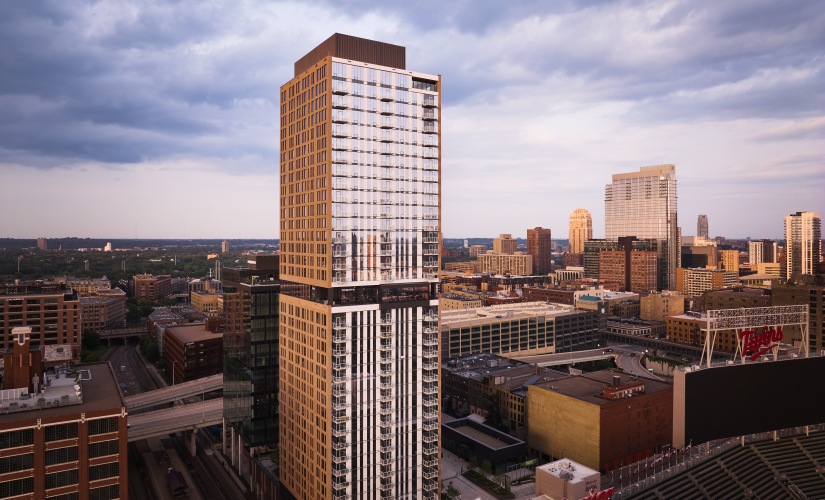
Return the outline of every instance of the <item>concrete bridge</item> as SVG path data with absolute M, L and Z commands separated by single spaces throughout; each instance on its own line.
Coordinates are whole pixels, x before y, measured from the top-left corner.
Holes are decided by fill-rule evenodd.
M 129 411 L 165 404 L 191 397 L 200 396 L 213 391 L 222 389 L 223 385 L 223 374 L 219 374 L 185 382 L 159 389 L 125 397 L 124 401 Z
M 221 424 L 223 417 L 223 399 L 219 398 L 200 402 L 180 405 L 160 410 L 133 415 L 128 415 L 127 419 L 128 431 L 128 441 L 131 442 L 158 436 L 164 436 L 174 432 L 190 432 L 189 452 L 195 455 L 195 435 L 198 428 Z

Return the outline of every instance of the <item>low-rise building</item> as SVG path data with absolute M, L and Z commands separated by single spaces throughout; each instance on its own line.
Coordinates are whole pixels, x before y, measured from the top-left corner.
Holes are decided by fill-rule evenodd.
M 205 324 L 167 327 L 165 332 L 163 353 L 167 366 L 172 369 L 174 384 L 221 373 L 223 372 L 223 333 L 222 322 L 218 320 L 208 320 Z
M 222 315 L 224 298 L 223 293 L 219 293 L 204 290 L 200 291 L 194 291 L 190 292 L 190 302 L 193 307 L 207 315 L 209 317 L 216 318 Z
M 672 291 L 665 291 L 658 293 L 643 294 L 640 298 L 640 313 L 639 317 L 643 320 L 656 321 L 664 322 L 665 317 L 675 315 L 683 314 L 685 310 L 686 295 Z
M 169 295 L 172 293 L 172 285 L 171 276 L 167 275 L 158 275 L 142 274 L 133 277 L 132 291 L 136 300 L 143 300 L 156 301 Z
M 114 288 L 104 292 L 97 293 L 93 296 L 80 297 L 80 306 L 82 327 L 84 332 L 88 331 L 92 331 L 100 332 L 109 328 L 115 328 L 123 325 L 126 319 L 127 310 L 126 305 L 126 293 L 118 288 Z
M 541 453 L 543 458 L 556 457 L 567 457 L 593 469 L 605 472 L 650 456 L 672 442 L 673 386 L 667 383 L 649 379 L 635 377 L 611 370 L 532 384 L 527 389 L 528 445 Z
M 439 310 L 444 311 L 455 310 L 474 309 L 482 307 L 485 304 L 483 298 L 478 296 L 474 297 L 463 294 L 444 293 L 439 296 Z
M 676 268 L 676 279 L 677 291 L 690 296 L 697 296 L 708 290 L 717 290 L 732 287 L 736 285 L 738 281 L 738 274 L 733 272 L 712 269 L 698 268 Z
M 67 344 L 71 346 L 74 360 L 80 361 L 81 327 L 80 298 L 78 292 L 67 287 L 66 283 L 45 283 L 40 281 L 0 285 L 0 348 L 10 348 L 15 340 L 11 330 L 17 327 L 31 327 L 30 338 L 32 345 L 46 345 Z
M 547 304 L 536 302 L 492 306 L 478 309 L 447 311 L 441 313 L 441 336 L 443 358 L 452 358 L 480 352 L 499 354 L 519 353 L 523 355 L 573 351 L 596 347 L 598 343 L 598 313 L 589 311 L 579 311 L 570 306 L 558 304 Z

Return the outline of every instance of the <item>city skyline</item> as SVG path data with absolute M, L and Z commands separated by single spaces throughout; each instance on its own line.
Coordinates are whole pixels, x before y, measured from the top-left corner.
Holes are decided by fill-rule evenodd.
M 0 179 L 6 187 L 0 209 L 7 214 L 3 236 L 21 238 L 80 236 L 118 238 L 278 238 L 277 87 L 291 76 L 294 53 L 304 53 L 334 31 L 408 47 L 411 67 L 444 75 L 443 217 L 445 238 L 490 237 L 506 232 L 523 239 L 528 228 L 544 226 L 563 238 L 572 210 L 585 208 L 593 215 L 593 237 L 604 236 L 603 188 L 613 174 L 665 162 L 679 166 L 679 219 L 684 235 L 691 235 L 698 214 L 708 214 L 712 236 L 782 239 L 784 216 L 800 211 L 825 213 L 821 144 L 824 128 L 822 40 L 824 15 L 812 1 L 796 5 L 620 3 L 594 6 L 571 4 L 501 6 L 496 3 L 442 6 L 301 4 L 289 3 L 238 5 L 227 3 L 136 6 L 125 1 L 115 10 L 108 4 L 11 5 L 0 23 L 0 39 L 13 56 L 0 60 Z M 180 209 L 198 202 L 200 218 Z

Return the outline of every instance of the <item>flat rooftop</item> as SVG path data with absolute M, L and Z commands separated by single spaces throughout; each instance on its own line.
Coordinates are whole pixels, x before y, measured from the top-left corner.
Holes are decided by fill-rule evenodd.
M 111 367 L 107 362 L 73 365 L 70 370 L 67 366 L 55 372 L 46 374 L 47 384 L 45 391 L 39 394 L 19 394 L 20 390 L 3 390 L 0 402 L 0 424 L 18 421 L 25 417 L 34 418 L 47 418 L 93 411 L 105 410 L 125 407 L 123 398 Z M 19 392 L 16 396 L 12 392 Z M 23 412 L 28 413 L 24 417 Z
M 188 343 L 208 340 L 212 340 L 216 338 L 223 338 L 223 332 L 213 333 L 206 329 L 206 324 L 198 324 L 192 325 L 170 327 L 166 329 L 166 335 L 172 335 L 178 339 L 183 343 Z
M 504 321 L 513 321 L 521 319 L 541 317 L 552 318 L 569 314 L 577 314 L 582 312 L 569 305 L 539 302 L 524 302 L 520 303 L 495 305 L 486 307 L 460 310 L 441 311 L 441 327 L 450 327 L 458 324 L 470 326 Z
M 613 370 L 605 370 L 596 372 L 549 381 L 534 384 L 535 387 L 553 391 L 588 403 L 599 405 L 619 402 L 623 400 L 607 399 L 601 395 L 605 386 L 612 385 L 614 376 L 620 376 L 619 386 L 636 383 L 643 383 L 645 387 L 645 394 L 649 394 L 672 389 L 672 384 L 641 377 L 636 377 Z

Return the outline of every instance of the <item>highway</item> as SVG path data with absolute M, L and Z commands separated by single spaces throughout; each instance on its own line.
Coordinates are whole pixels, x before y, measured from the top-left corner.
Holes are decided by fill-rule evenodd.
M 595 349 L 580 351 L 551 354 L 547 354 L 527 356 L 511 357 L 515 360 L 543 367 L 566 365 L 608 359 L 614 356 L 614 352 L 610 352 L 605 348 Z
M 223 385 L 223 375 L 219 374 L 182 383 L 172 386 L 126 397 L 125 401 L 127 408 L 130 412 L 137 409 L 169 403 L 191 397 L 197 396 L 201 396 L 212 391 L 221 389 Z
M 181 405 L 161 410 L 128 416 L 128 441 L 131 442 L 157 436 L 164 436 L 174 432 L 179 432 L 207 426 L 221 424 L 223 415 L 223 399 L 219 398 L 196 403 Z

